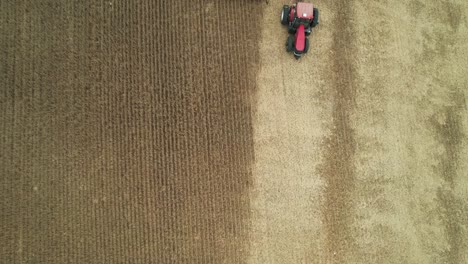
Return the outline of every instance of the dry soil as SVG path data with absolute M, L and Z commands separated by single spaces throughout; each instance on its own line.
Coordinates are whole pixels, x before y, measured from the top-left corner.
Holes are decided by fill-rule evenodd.
M 282 5 L 293 1 L 212 0 L 145 1 L 118 0 L 50 1 L 0 1 L 0 263 L 386 263 L 468 263 L 468 59 L 468 2 L 462 0 L 348 1 L 314 0 L 321 13 L 321 24 L 312 32 L 310 53 L 297 61 L 284 50 L 288 32 L 278 21 Z
M 464 1 L 313 1 L 321 9 L 321 23 L 311 37 L 311 52 L 296 62 L 289 53 L 277 51 L 285 48 L 287 32 L 274 26 L 265 26 L 260 46 L 261 68 L 257 78 L 258 88 L 254 132 L 255 151 L 254 184 L 251 197 L 252 221 L 250 263 L 468 263 L 468 104 L 467 52 L 468 48 L 468 4 Z M 264 11 L 264 25 L 278 25 L 278 12 L 284 3 L 280 1 L 271 1 Z

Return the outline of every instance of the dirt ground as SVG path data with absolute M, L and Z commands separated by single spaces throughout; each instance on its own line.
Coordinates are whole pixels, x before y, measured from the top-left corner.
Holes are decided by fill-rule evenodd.
M 312 33 L 310 53 L 298 61 L 284 51 L 287 32 L 278 21 L 282 5 L 291 1 L 216 0 L 142 1 L 0 1 L 0 263 L 433 263 L 468 264 L 468 84 L 466 52 L 468 48 L 468 2 L 460 0 L 362 1 L 314 0 L 321 12 L 321 25 Z
M 468 47 L 468 4 L 464 1 L 337 1 L 313 1 L 321 9 L 321 23 L 311 38 L 311 53 L 296 62 L 290 54 L 276 51 L 282 49 L 288 33 L 273 26 L 264 27 L 260 49 L 261 69 L 257 78 L 258 88 L 254 129 L 255 153 L 254 184 L 251 204 L 253 229 L 250 263 L 468 263 L 468 104 L 468 87 L 466 51 Z M 264 12 L 264 25 L 276 25 L 283 1 L 271 1 Z

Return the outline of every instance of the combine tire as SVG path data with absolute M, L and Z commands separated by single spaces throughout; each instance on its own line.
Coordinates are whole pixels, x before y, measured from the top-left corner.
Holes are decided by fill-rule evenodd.
M 311 27 L 314 27 L 318 25 L 319 23 L 319 10 L 316 8 L 314 8 L 313 11 L 313 20 L 311 24 Z
M 289 36 L 287 40 L 286 45 L 287 52 L 289 52 L 293 51 L 294 47 L 294 38 L 293 36 Z
M 309 39 L 306 38 L 305 40 L 305 44 L 304 49 L 302 53 L 307 53 L 309 49 Z
M 287 25 L 289 22 L 290 9 L 289 6 L 285 5 L 284 7 L 283 5 L 283 10 L 281 16 L 281 22 L 283 25 Z

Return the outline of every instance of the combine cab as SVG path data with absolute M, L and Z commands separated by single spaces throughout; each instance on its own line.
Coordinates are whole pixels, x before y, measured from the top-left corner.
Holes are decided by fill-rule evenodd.
M 309 39 L 307 38 L 312 32 L 312 28 L 316 27 L 319 23 L 318 19 L 319 17 L 319 12 L 317 8 L 316 9 L 312 3 L 299 2 L 291 6 L 285 5 L 282 12 L 281 19 L 282 24 L 288 26 L 288 31 L 291 35 L 287 38 L 286 47 L 288 52 L 293 52 L 296 59 L 298 59 L 304 54 L 308 52 L 309 46 Z

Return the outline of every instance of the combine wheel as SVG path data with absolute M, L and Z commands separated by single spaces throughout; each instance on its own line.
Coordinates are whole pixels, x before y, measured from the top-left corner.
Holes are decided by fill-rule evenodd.
M 289 18 L 290 10 L 289 6 L 285 5 L 284 4 L 283 9 L 281 16 L 281 22 L 283 25 L 287 25 L 289 22 Z
M 319 10 L 316 8 L 314 8 L 313 11 L 313 19 L 311 23 L 311 27 L 314 27 L 318 25 L 319 23 Z
M 293 36 L 289 36 L 286 43 L 286 48 L 288 52 L 289 52 L 293 51 L 294 47 L 294 38 Z

